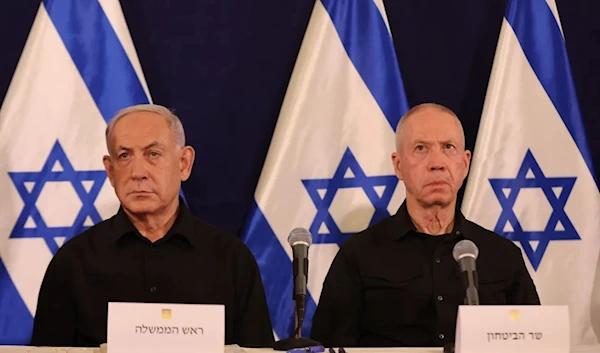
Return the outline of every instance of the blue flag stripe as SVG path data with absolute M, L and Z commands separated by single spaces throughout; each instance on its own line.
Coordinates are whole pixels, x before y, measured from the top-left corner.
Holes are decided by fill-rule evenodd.
M 563 36 L 558 24 L 550 8 L 545 0 L 510 0 L 506 12 L 506 18 L 513 29 L 524 52 L 537 77 L 550 98 L 574 140 L 592 176 L 596 180 L 595 174 L 584 128 L 570 67 L 569 61 Z
M 29 345 L 33 326 L 33 318 L 10 278 L 9 273 L 0 258 L 0 345 Z
M 257 261 L 261 274 L 267 298 L 267 302 L 274 332 L 282 339 L 289 337 L 293 334 L 294 326 L 294 303 L 292 298 L 293 294 L 292 265 L 287 254 L 256 202 L 253 202 L 243 234 L 242 239 L 254 255 Z M 303 326 L 303 336 L 309 335 L 312 324 L 312 318 L 316 309 L 316 304 L 309 292 L 307 299 L 305 320 Z
M 350 59 L 362 78 L 390 124 L 394 131 L 402 115 L 408 111 L 409 107 L 395 52 L 394 46 L 391 36 L 378 8 L 372 0 L 355 1 L 321 0 L 332 20 L 340 38 Z
M 148 103 L 149 100 L 129 59 L 108 19 L 101 6 L 97 0 L 44 0 L 43 2 L 50 17 L 105 121 L 108 122 L 117 111 L 130 105 Z

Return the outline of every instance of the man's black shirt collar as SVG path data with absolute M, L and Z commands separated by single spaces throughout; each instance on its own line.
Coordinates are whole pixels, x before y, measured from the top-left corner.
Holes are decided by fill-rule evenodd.
M 194 236 L 194 232 L 195 224 L 193 216 L 181 197 L 179 199 L 179 208 L 177 217 L 174 223 L 165 236 L 154 243 L 156 244 L 167 241 L 174 236 L 181 237 L 194 247 L 200 247 L 201 245 L 199 239 Z M 112 231 L 112 241 L 116 244 L 125 236 L 134 235 L 147 239 L 142 236 L 129 219 L 122 206 L 121 205 L 113 220 Z
M 402 238 L 408 234 L 413 233 L 419 233 L 417 229 L 412 221 L 408 212 L 406 201 L 405 200 L 401 206 L 393 217 L 395 225 L 394 239 L 397 240 Z M 468 231 L 464 228 L 467 226 L 467 222 L 463 214 L 458 210 L 456 209 L 453 229 L 450 234 L 457 235 L 462 235 L 466 238 L 469 238 Z

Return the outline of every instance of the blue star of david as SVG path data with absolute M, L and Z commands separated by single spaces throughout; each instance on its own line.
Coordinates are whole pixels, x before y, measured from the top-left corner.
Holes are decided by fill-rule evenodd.
M 561 240 L 577 240 L 581 239 L 566 213 L 564 208 L 575 183 L 576 177 L 558 177 L 550 178 L 545 176 L 530 150 L 528 150 L 515 179 L 488 179 L 502 207 L 502 211 L 494 230 L 497 233 L 501 234 L 514 241 L 518 241 L 524 250 L 533 268 L 537 271 L 550 241 Z M 524 231 L 519 222 L 513 208 L 519 192 L 522 188 L 541 188 L 552 208 L 552 212 L 544 231 Z M 512 232 L 502 231 L 508 222 L 513 228 Z M 534 250 L 529 241 L 539 241 L 538 247 Z M 563 225 L 564 230 L 556 230 L 559 222 Z M 562 190 L 556 195 L 552 188 L 561 188 Z M 525 177 L 530 169 L 534 178 Z M 504 194 L 503 190 L 509 189 L 508 195 Z
M 375 211 L 369 223 L 369 226 L 390 215 L 387 209 L 399 179 L 394 175 L 374 176 L 366 176 L 350 149 L 347 148 L 338 167 L 332 179 L 307 179 L 301 180 L 318 211 L 309 230 L 313 236 L 313 243 L 321 244 L 328 243 L 334 243 L 341 246 L 352 233 L 345 233 L 340 230 L 329 211 L 331 205 L 337 190 L 345 188 L 362 188 L 374 207 Z M 322 223 L 328 228 L 329 233 L 319 233 Z M 377 186 L 383 186 L 384 190 L 380 197 L 376 191 Z M 353 177 L 345 176 L 348 170 L 352 171 Z M 324 191 L 321 195 L 318 191 Z
M 10 238 L 43 238 L 53 255 L 60 249 L 55 237 L 66 237 L 65 242 L 90 227 L 83 225 L 89 216 L 94 224 L 103 221 L 94 204 L 97 197 L 106 178 L 106 174 L 104 170 L 90 171 L 75 171 L 59 142 L 57 140 L 40 172 L 8 172 L 24 203 L 24 206 L 10 235 Z M 72 225 L 67 227 L 49 227 L 42 217 L 36 205 L 38 199 L 44 186 L 48 182 L 70 182 L 83 204 Z M 92 185 L 88 193 L 83 185 L 83 181 L 93 181 Z M 51 171 L 57 161 L 62 167 L 62 171 Z M 26 222 L 30 218 L 34 221 L 35 227 L 26 227 Z M 34 184 L 29 191 L 26 185 Z M 59 207 L 60 200 L 57 200 L 57 207 Z

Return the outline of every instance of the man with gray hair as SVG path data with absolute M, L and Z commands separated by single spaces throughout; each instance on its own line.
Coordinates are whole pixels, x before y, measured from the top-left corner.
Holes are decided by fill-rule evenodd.
M 179 118 L 166 108 L 158 105 L 138 105 L 121 110 L 109 123 L 106 130 L 106 141 L 109 154 L 103 157 L 105 169 L 122 207 L 115 216 L 92 227 L 64 244 L 53 258 L 47 270 L 40 290 L 31 346 L 98 346 L 107 340 L 107 311 L 109 302 L 126 302 L 220 304 L 225 305 L 225 343 L 251 347 L 270 346 L 274 340 L 260 273 L 254 257 L 245 245 L 235 237 L 221 232 L 193 216 L 179 196 L 180 184 L 190 177 L 195 154 L 193 147 L 185 145 L 185 134 Z
M 314 316 L 311 337 L 327 346 L 400 347 L 406 346 L 421 347 L 444 346 L 453 343 L 458 306 L 465 303 L 465 291 L 458 266 L 452 255 L 453 247 L 461 240 L 471 240 L 479 249 L 477 264 L 479 279 L 479 299 L 482 304 L 539 304 L 539 299 L 533 282 L 525 266 L 521 251 L 513 242 L 467 220 L 456 208 L 457 193 L 468 173 L 471 154 L 465 147 L 464 133 L 458 117 L 449 109 L 441 105 L 426 103 L 413 108 L 401 118 L 396 133 L 396 149 L 391 158 L 396 174 L 406 187 L 406 199 L 396 214 L 351 237 L 340 249 L 333 262 L 324 283 L 318 307 Z

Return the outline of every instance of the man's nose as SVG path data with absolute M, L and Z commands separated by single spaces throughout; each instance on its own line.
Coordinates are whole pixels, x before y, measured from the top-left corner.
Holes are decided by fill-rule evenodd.
M 147 178 L 147 169 L 144 160 L 141 158 L 134 158 L 131 164 L 131 178 L 135 180 L 142 180 Z
M 446 168 L 446 159 L 444 153 L 441 151 L 432 151 L 430 155 L 429 164 L 428 168 L 432 171 L 444 171 Z

